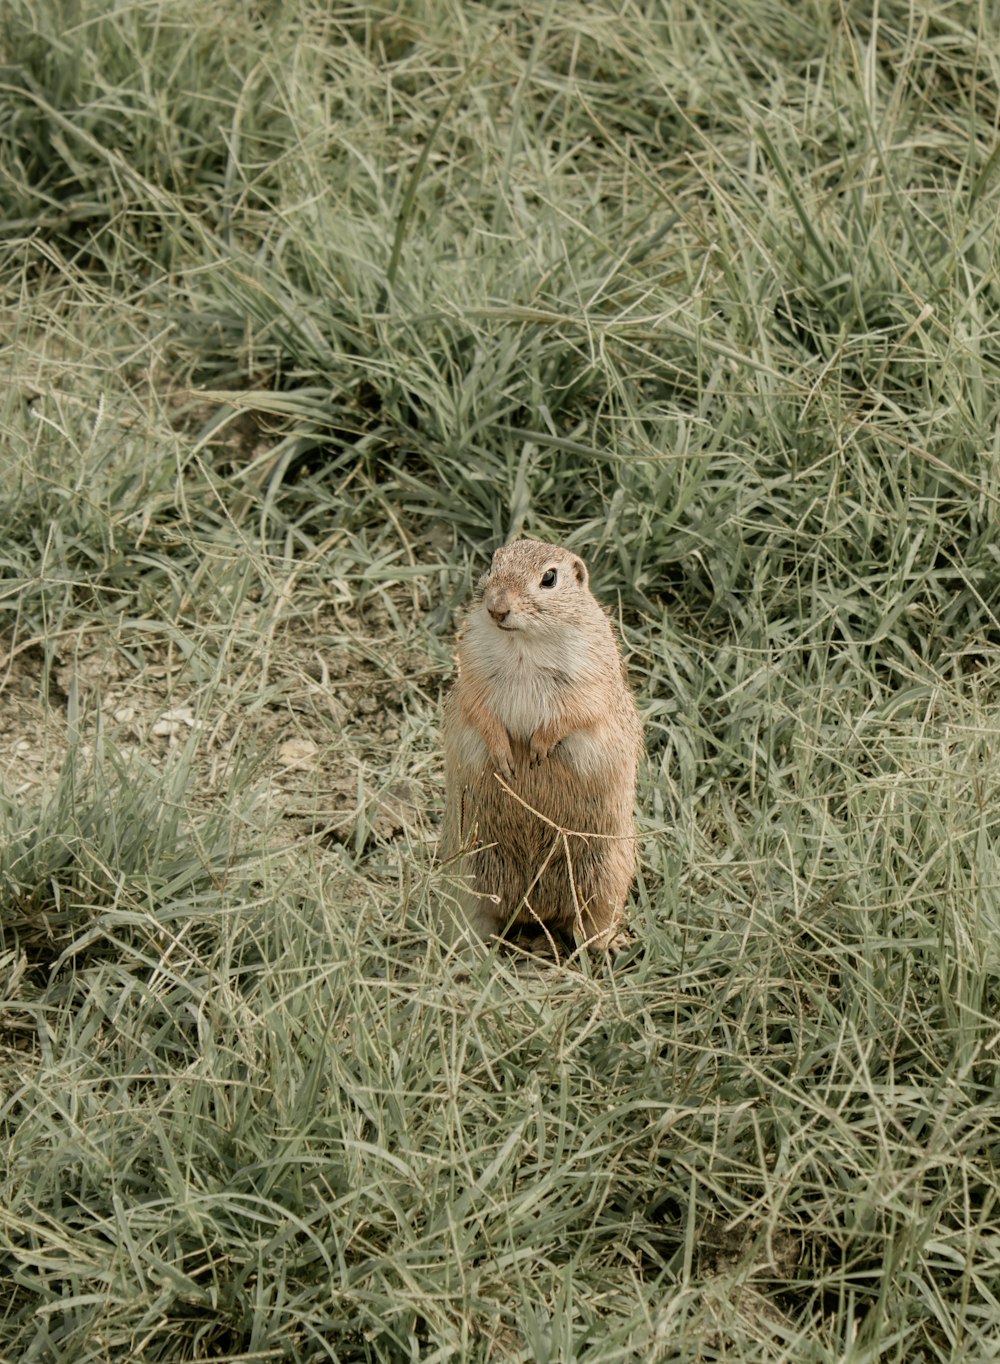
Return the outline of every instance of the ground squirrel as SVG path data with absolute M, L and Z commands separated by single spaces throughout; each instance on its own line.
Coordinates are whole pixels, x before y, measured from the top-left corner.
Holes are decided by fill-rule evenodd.
M 496 551 L 458 638 L 458 677 L 444 704 L 443 731 L 446 773 L 446 809 L 442 842 L 442 856 L 457 859 L 466 887 L 461 898 L 472 926 L 485 937 L 511 924 L 541 923 L 580 942 L 608 946 L 617 930 L 635 869 L 634 797 L 643 735 L 611 619 L 590 592 L 587 567 L 576 553 L 526 538 Z

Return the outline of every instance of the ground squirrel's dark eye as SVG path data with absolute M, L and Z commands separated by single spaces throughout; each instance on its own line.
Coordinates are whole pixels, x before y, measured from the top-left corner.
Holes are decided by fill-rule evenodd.
M 551 588 L 555 586 L 557 581 L 557 570 L 554 568 L 550 568 L 545 571 L 540 580 L 540 586 L 544 588 Z

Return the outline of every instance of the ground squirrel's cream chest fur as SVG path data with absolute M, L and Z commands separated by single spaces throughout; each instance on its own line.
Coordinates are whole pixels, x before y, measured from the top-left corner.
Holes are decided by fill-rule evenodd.
M 523 539 L 497 550 L 458 638 L 458 678 L 445 702 L 443 728 L 446 769 L 446 808 L 441 854 L 459 861 L 466 912 L 474 928 L 484 934 L 501 931 L 508 923 L 542 923 L 572 934 L 577 941 L 606 945 L 617 930 L 635 867 L 634 796 L 643 736 L 611 620 L 590 592 L 587 569 L 580 557 L 563 548 Z

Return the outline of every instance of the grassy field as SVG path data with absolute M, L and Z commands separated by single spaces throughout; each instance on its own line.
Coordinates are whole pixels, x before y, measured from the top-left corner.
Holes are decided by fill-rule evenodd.
M 1000 13 L 967 0 L 593 0 L 339 4 L 331 0 L 4 0 L 0 15 L 0 1062 L 0 1358 L 4 1361 L 780 1361 L 813 1364 L 1000 1360 Z M 458 970 L 440 928 L 453 887 L 433 856 L 443 789 L 437 727 L 456 613 L 493 547 L 522 532 L 572 544 L 620 621 L 649 744 L 640 784 L 641 869 L 630 916 L 634 941 L 613 963 L 489 952 Z

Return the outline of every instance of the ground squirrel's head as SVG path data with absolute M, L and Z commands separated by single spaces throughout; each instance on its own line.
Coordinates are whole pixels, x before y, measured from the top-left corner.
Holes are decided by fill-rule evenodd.
M 560 621 L 577 622 L 592 611 L 594 603 L 589 591 L 589 576 L 584 562 L 570 550 L 526 538 L 499 549 L 494 553 L 490 568 L 478 584 L 484 613 L 498 630 L 513 633 L 532 634 L 550 630 Z

